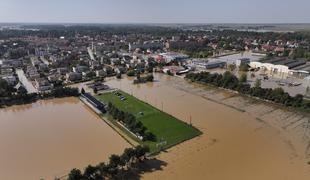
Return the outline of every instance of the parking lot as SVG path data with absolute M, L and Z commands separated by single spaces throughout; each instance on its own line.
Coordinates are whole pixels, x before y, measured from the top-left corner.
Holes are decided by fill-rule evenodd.
M 258 71 L 254 72 L 247 72 L 248 82 L 249 83 L 250 83 L 253 87 L 257 79 L 261 79 L 261 87 L 264 88 L 275 88 L 280 87 L 282 88 L 292 96 L 294 96 L 298 94 L 307 95 L 307 87 L 309 87 L 310 89 L 310 79 L 301 78 L 283 74 L 273 74 L 269 72 L 265 71 Z M 219 68 L 207 70 L 205 69 L 199 68 L 195 70 L 197 71 L 196 72 L 206 71 L 212 73 L 220 73 L 222 74 L 224 73 L 229 70 L 224 68 Z M 240 72 L 236 70 L 232 72 L 238 77 L 245 72 Z M 310 96 L 310 93 L 308 93 L 308 96 Z

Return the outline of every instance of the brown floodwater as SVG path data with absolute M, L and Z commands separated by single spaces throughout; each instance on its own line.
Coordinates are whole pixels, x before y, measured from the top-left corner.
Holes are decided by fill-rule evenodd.
M 103 161 L 106 161 L 111 154 L 119 154 L 127 147 L 131 147 L 128 143 L 106 124 L 77 98 L 64 98 L 51 100 L 41 101 L 28 105 L 15 106 L 4 109 L 0 109 L 0 180 L 39 180 L 41 177 L 47 180 L 64 175 L 71 169 L 76 167 L 82 169 L 90 164 L 96 164 Z
M 175 78 L 160 74 L 156 74 L 155 77 L 156 82 L 152 83 L 137 85 L 133 85 L 131 78 L 125 78 L 121 80 L 111 80 L 106 83 L 115 88 L 119 88 L 153 105 L 186 122 L 192 121 L 193 125 L 200 129 L 203 133 L 203 135 L 174 147 L 156 157 L 168 164 L 162 170 L 144 174 L 142 179 L 176 179 L 180 180 L 195 179 L 203 179 L 222 180 L 226 179 L 235 180 L 310 180 L 310 165 L 308 165 L 304 157 L 296 155 L 297 147 L 292 146 L 287 138 L 276 129 L 271 126 L 263 124 L 253 117 L 248 114 L 212 101 L 197 95 L 191 89 L 205 90 L 198 85 L 192 85 L 185 91 L 172 85 L 179 82 Z

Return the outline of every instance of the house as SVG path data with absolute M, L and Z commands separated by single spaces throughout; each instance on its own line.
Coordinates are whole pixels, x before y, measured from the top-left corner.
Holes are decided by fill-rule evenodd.
M 48 69 L 48 65 L 44 63 L 41 63 L 38 65 L 38 69 L 41 71 L 47 71 Z
M 276 47 L 274 51 L 278 53 L 283 53 L 285 50 L 285 48 L 283 47 Z
M 52 89 L 53 87 L 53 86 L 47 79 L 43 78 L 37 78 L 39 79 L 35 79 L 35 86 L 38 91 L 47 91 Z
M 277 48 L 275 46 L 271 46 L 271 45 L 266 44 L 264 45 L 263 45 L 261 49 L 263 50 L 261 51 L 269 52 L 273 51 Z
M 1 63 L 0 64 L 3 66 L 9 66 L 14 68 L 18 68 L 23 66 L 23 61 L 20 59 L 7 59 L 5 60 L 1 60 Z
M 117 73 L 121 73 L 122 74 L 126 72 L 126 68 L 122 66 L 117 66 L 115 69 L 116 74 Z
M 68 69 L 64 67 L 62 68 L 57 68 L 57 73 L 61 75 L 66 75 L 67 72 L 68 74 Z
M 0 74 L 3 75 L 8 75 L 13 73 L 13 67 L 9 66 L 1 66 L 0 69 Z
M 42 62 L 37 58 L 39 57 L 34 56 L 30 58 L 32 66 L 36 66 L 40 64 Z
M 103 77 L 107 76 L 107 75 L 106 71 L 102 70 L 97 70 L 96 72 L 96 76 L 99 77 Z
M 111 88 L 109 86 L 99 82 L 95 82 L 95 83 L 90 84 L 87 86 L 91 89 L 95 90 L 96 89 L 98 91 L 107 90 Z
M 59 80 L 60 80 L 61 76 L 62 75 L 56 74 L 52 74 L 48 76 L 47 79 L 51 82 L 55 82 Z
M 86 72 L 90 70 L 89 69 L 87 66 L 75 66 L 77 67 L 73 67 L 73 72 L 78 73 Z
M 15 76 L 11 75 L 7 75 L 0 77 L 8 83 L 8 84 L 12 86 L 16 84 L 17 82 L 17 78 Z
M 72 81 L 70 82 L 78 81 L 82 80 L 82 73 L 74 72 L 69 72 L 71 73 L 67 73 L 66 76 L 67 81 Z
M 27 68 L 26 72 L 28 76 L 31 80 L 36 80 L 34 79 L 40 78 L 40 75 L 37 70 L 36 67 L 32 66 L 27 66 Z

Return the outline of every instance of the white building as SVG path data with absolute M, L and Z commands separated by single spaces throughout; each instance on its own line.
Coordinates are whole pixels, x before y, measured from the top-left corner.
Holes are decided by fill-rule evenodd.
M 181 61 L 185 60 L 189 58 L 189 56 L 181 53 L 172 52 L 168 52 L 166 53 L 161 53 L 160 56 L 164 59 L 166 63 L 168 63 L 172 61 Z
M 281 58 L 276 58 L 278 59 L 273 59 L 265 60 L 258 62 L 250 62 L 250 67 L 253 68 L 258 68 L 270 71 L 270 72 L 279 73 L 283 73 L 290 74 L 295 72 L 293 69 L 306 64 L 306 62 L 302 60 L 297 60 Z

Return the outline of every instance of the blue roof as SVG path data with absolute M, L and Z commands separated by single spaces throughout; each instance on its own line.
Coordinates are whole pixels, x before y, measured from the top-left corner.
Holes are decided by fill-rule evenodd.
M 83 93 L 85 94 L 81 94 L 81 95 L 96 106 L 99 107 L 103 107 L 106 105 L 104 104 L 98 100 L 88 93 Z

